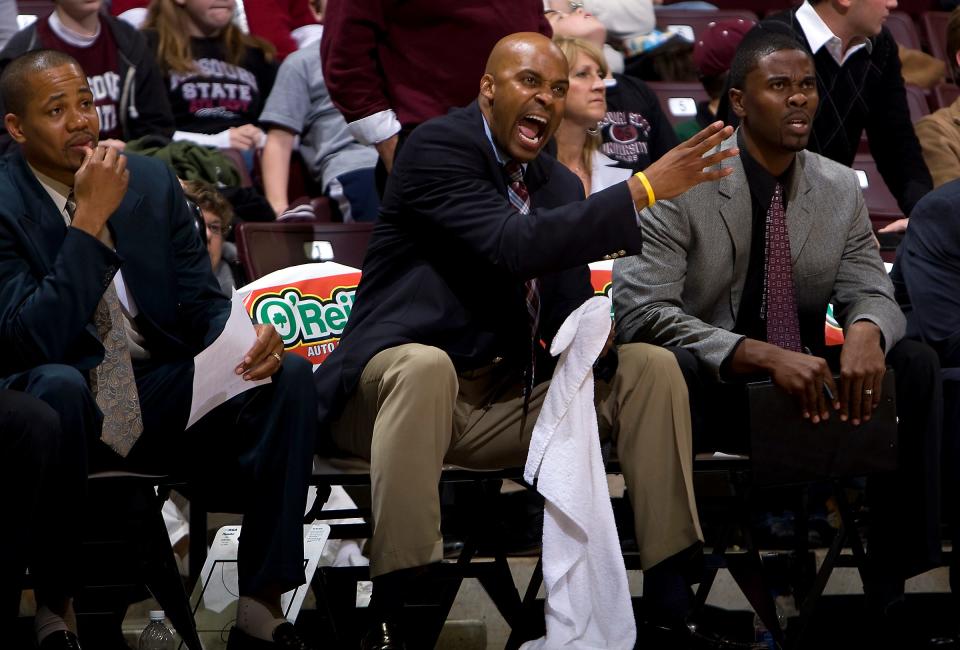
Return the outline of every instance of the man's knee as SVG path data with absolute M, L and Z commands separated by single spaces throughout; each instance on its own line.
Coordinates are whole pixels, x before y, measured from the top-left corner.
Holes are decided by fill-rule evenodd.
M 385 351 L 392 355 L 390 366 L 382 376 L 388 390 L 408 386 L 419 392 L 429 394 L 433 400 L 437 395 L 446 393 L 454 400 L 458 389 L 458 382 L 456 370 L 449 356 L 441 349 L 420 344 L 407 344 Z
M 30 395 L 16 391 L 4 391 L 0 400 L 0 416 L 2 414 L 4 449 L 19 449 L 17 453 L 26 456 L 23 460 L 29 462 L 48 459 L 60 445 L 61 431 L 59 414 L 46 403 Z
M 47 364 L 36 367 L 29 372 L 25 391 L 47 403 L 63 417 L 85 411 L 91 416 L 94 411 L 95 402 L 85 376 L 74 367 L 62 364 Z
M 668 349 L 661 347 L 644 343 L 628 343 L 618 347 L 619 367 L 623 372 L 638 375 L 653 375 L 660 379 L 665 379 L 670 376 L 680 378 L 680 369 L 677 356 Z
M 910 339 L 903 339 L 892 348 L 887 357 L 887 362 L 897 375 L 898 382 L 909 377 L 911 382 L 917 381 L 928 385 L 940 381 L 940 363 L 936 353 L 928 344 Z

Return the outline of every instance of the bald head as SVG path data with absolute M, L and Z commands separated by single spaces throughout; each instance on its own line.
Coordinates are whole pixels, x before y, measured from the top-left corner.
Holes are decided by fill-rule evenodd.
M 528 162 L 534 159 L 553 134 L 562 119 L 566 93 L 569 85 L 567 61 L 563 53 L 551 40 L 542 34 L 524 32 L 506 36 L 495 45 L 489 57 L 480 85 L 479 105 L 499 148 L 518 162 Z
M 562 52 L 556 46 L 551 39 L 539 33 L 531 32 L 519 32 L 504 37 L 496 43 L 488 58 L 484 74 L 496 74 L 496 71 L 507 65 L 518 56 L 535 51 L 553 51 L 562 60 L 566 60 Z

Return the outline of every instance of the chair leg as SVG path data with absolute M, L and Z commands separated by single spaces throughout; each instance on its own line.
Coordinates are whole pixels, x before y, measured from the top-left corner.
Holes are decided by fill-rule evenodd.
M 146 576 L 146 585 L 162 607 L 186 645 L 191 650 L 202 650 L 202 646 L 198 635 L 189 600 L 184 588 L 169 541 L 160 509 L 164 500 L 158 498 L 155 510 L 149 515 L 146 524 L 146 535 L 150 552 L 150 559 L 147 563 Z
M 775 604 L 765 577 L 764 568 L 758 551 L 752 550 L 742 553 L 727 554 L 726 561 L 728 570 L 764 624 L 771 633 L 779 648 L 784 648 L 785 640 L 776 611 Z
M 543 581 L 542 556 L 538 561 L 532 574 L 523 598 L 522 605 L 521 618 L 517 625 L 511 625 L 511 633 L 505 646 L 505 650 L 517 650 L 523 642 L 538 637 L 543 620 L 535 617 L 536 611 L 537 596 Z

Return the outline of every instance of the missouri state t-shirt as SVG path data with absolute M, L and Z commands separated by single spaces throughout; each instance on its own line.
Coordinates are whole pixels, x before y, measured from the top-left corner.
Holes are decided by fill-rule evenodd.
M 74 57 L 87 75 L 88 84 L 94 96 L 94 101 L 100 124 L 100 139 L 122 139 L 123 135 L 119 119 L 119 109 L 123 83 L 120 73 L 119 60 L 116 42 L 110 29 L 101 23 L 99 33 L 90 44 L 82 47 L 62 39 L 49 24 L 57 18 L 52 14 L 47 18 L 37 22 L 37 34 L 41 45 L 45 48 L 64 52 Z
M 262 50 L 250 47 L 239 64 L 228 63 L 221 43 L 216 39 L 193 38 L 190 43 L 194 66 L 190 72 L 169 71 L 166 82 L 177 130 L 211 134 L 248 123 L 257 123 L 263 104 L 271 89 L 276 73 L 276 65 L 268 63 Z

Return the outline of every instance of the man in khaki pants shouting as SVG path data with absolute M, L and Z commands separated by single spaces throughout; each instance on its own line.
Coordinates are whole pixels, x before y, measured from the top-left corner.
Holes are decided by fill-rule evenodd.
M 340 345 L 315 375 L 320 401 L 320 445 L 370 459 L 374 531 L 371 548 L 375 626 L 364 640 L 363 648 L 405 648 L 397 622 L 404 595 L 425 565 L 442 560 L 438 480 L 445 461 L 474 469 L 522 465 L 553 366 L 541 342 L 549 342 L 567 315 L 593 294 L 586 263 L 641 252 L 640 209 L 721 174 L 702 169 L 736 153 L 735 149 L 703 159 L 703 154 L 731 133 L 717 123 L 673 150 L 642 174 L 585 199 L 578 179 L 549 155 L 539 153 L 562 119 L 569 72 L 563 54 L 543 35 L 523 33 L 504 37 L 490 54 L 477 102 L 418 127 L 397 156 L 364 265 L 355 305 Z M 691 437 L 686 386 L 672 355 L 657 347 L 633 343 L 605 353 L 597 364 L 600 434 L 615 441 L 634 511 L 640 553 L 650 601 L 662 605 L 664 624 L 682 624 L 688 594 L 679 569 L 701 538 L 691 484 Z

